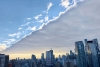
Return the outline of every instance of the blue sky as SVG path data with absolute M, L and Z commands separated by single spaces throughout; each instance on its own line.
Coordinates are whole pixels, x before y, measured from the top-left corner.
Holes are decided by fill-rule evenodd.
M 9 47 L 13 44 L 20 40 L 24 37 L 33 32 L 34 31 L 41 29 L 42 29 L 43 26 L 47 23 L 48 23 L 53 20 L 59 17 L 61 12 L 67 11 L 66 10 L 66 9 L 74 5 L 75 3 L 75 1 L 73 0 L 56 0 L 58 1 L 54 0 L 42 0 L 44 1 L 36 0 L 9 0 L 10 1 L 6 0 L 0 0 L 0 30 L 2 30 L 0 34 L 0 44 L 2 48 L 1 50 L 3 50 L 8 47 Z
M 9 55 L 14 58 L 18 56 L 25 57 L 29 58 L 31 54 L 35 54 L 38 57 L 40 57 L 42 52 L 46 53 L 45 52 L 46 50 L 53 49 L 56 56 L 57 56 L 60 54 L 64 54 L 70 50 L 73 50 L 74 52 L 75 46 L 75 42 L 78 41 L 82 41 L 85 39 L 91 40 L 95 38 L 97 38 L 99 43 L 100 43 L 100 8 L 100 0 L 59 0 L 42 0 L 40 3 L 40 0 L 23 0 L 25 1 L 19 0 L 0 0 L 0 31 L 0 53 L 10 54 Z

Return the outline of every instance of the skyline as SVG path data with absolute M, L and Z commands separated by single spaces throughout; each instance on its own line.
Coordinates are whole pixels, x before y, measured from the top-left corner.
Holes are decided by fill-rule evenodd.
M 75 44 L 75 51 L 74 53 L 71 49 L 69 53 L 66 53 L 66 55 L 62 54 L 64 55 L 60 55 L 57 57 L 55 56 L 54 51 L 53 49 L 52 51 L 52 47 L 50 50 L 47 51 L 47 49 L 44 54 L 42 51 L 41 55 L 41 58 L 37 58 L 37 56 L 33 54 L 32 53 L 31 58 L 25 59 L 27 58 L 23 58 L 23 59 L 19 57 L 18 57 L 14 59 L 10 59 L 9 56 L 10 55 L 0 54 L 0 67 L 100 67 L 100 48 L 98 43 L 98 39 L 91 39 L 93 40 L 84 39 L 84 44 L 83 41 L 76 41 Z
M 100 44 L 100 36 L 99 38 L 100 34 L 99 35 L 100 31 L 100 25 L 99 27 L 100 21 L 99 23 L 100 19 L 100 12 L 99 5 L 100 7 L 99 3 L 100 1 L 98 0 L 97 1 L 93 0 L 85 0 L 85 1 L 77 3 L 77 6 L 76 6 L 72 8 L 62 15 L 56 20 L 52 21 L 46 25 L 44 25 L 42 29 L 34 32 L 31 34 L 22 39 L 13 45 L 9 48 L 8 48 L 5 50 L 1 52 L 0 53 L 11 54 L 19 54 L 19 55 L 23 53 L 25 55 L 29 54 L 30 55 L 32 53 L 37 55 L 46 50 L 52 48 L 55 50 L 55 53 L 62 54 L 66 52 L 69 52 L 70 49 L 73 49 L 74 51 L 74 42 L 80 40 L 86 39 L 90 40 L 94 38 L 97 38 Z M 35 30 L 35 27 L 33 26 L 32 30 Z M 64 0 L 66 1 L 68 0 Z
M 75 54 L 76 56 L 78 54 L 76 48 L 77 50 L 76 45 L 76 44 L 80 45 L 80 41 L 84 48 L 85 47 L 86 47 L 89 42 L 92 43 L 92 41 L 95 45 L 95 41 L 97 43 L 98 47 L 98 50 L 100 50 L 100 49 L 99 45 L 100 46 L 98 42 L 98 39 L 92 39 L 90 40 L 86 39 L 82 40 L 84 41 L 79 40 L 79 41 L 74 42 L 74 50 L 72 49 L 69 50 L 69 52 L 61 53 L 63 54 L 59 53 L 55 53 L 55 49 L 54 51 L 52 48 L 48 50 L 53 50 L 53 51 L 55 58 L 59 58 L 57 57 L 65 55 L 66 57 L 69 53 L 69 56 L 71 52 Z M 41 53 L 38 55 L 33 54 L 35 53 L 29 54 L 11 54 L 13 55 L 9 54 L 9 58 L 10 60 L 13 59 L 19 59 L 17 58 L 22 59 L 31 59 L 31 55 L 35 55 L 38 60 L 39 59 L 40 59 L 42 54 L 44 54 L 44 58 L 46 58 L 46 52 L 48 52 L 47 49 L 46 51 Z M 91 45 L 93 46 L 93 44 Z M 0 54 L 2 54 L 1 52 Z M 94 47 L 92 47 L 92 48 L 93 48 Z M 84 49 L 85 51 L 85 48 Z M 37 51 L 38 51 L 38 50 L 37 49 Z M 73 51 L 72 52 L 72 50 L 73 50 Z

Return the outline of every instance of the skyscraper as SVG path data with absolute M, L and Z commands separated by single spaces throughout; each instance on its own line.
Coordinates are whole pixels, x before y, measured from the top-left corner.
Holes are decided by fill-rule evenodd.
M 44 53 L 42 53 L 41 58 L 42 64 L 45 65 Z
M 33 55 L 31 57 L 31 67 L 37 67 L 37 62 L 36 57 L 37 56 Z
M 94 39 L 90 41 L 87 41 L 87 39 L 85 39 L 85 45 L 86 53 L 87 65 L 90 67 L 99 67 L 99 60 L 98 56 L 99 48 L 97 39 Z
M 53 50 L 49 50 L 51 51 L 46 51 L 46 65 L 49 66 L 53 66 L 54 62 L 54 59 Z
M 42 53 L 41 58 L 42 62 L 44 59 L 44 53 Z
M 77 67 L 87 67 L 86 64 L 86 60 L 85 56 L 84 45 L 82 41 L 77 41 L 79 42 L 75 42 L 75 47 L 76 57 Z
M 9 59 L 9 55 L 1 54 L 0 55 L 0 67 L 8 67 Z

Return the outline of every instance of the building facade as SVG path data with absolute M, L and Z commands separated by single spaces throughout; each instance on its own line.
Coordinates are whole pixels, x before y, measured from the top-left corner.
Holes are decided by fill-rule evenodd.
M 76 58 L 77 67 L 87 67 L 86 64 L 86 60 L 85 56 L 84 45 L 82 41 L 77 41 L 79 42 L 75 42 L 75 46 Z
M 51 51 L 46 51 L 46 65 L 49 66 L 53 66 L 54 62 L 54 59 L 53 50 L 49 50 Z
M 0 55 L 0 67 L 8 67 L 9 59 L 9 55 L 1 54 Z
M 87 41 L 87 39 L 83 40 L 85 41 L 85 45 L 86 55 L 87 63 L 88 67 L 99 67 L 100 66 L 99 63 L 99 57 L 98 53 L 99 51 L 99 47 L 97 39 L 94 39 L 90 41 Z

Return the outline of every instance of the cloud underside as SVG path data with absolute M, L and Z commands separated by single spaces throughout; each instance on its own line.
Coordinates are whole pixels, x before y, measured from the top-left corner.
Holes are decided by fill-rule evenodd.
M 64 53 L 69 52 L 70 49 L 74 50 L 75 46 L 74 46 L 75 41 L 84 40 L 86 38 L 90 40 L 94 38 L 98 38 L 98 39 L 100 43 L 100 21 L 99 23 L 100 19 L 100 8 L 99 10 L 100 4 L 99 5 L 100 1 L 100 0 L 88 0 L 80 4 L 79 2 L 78 7 L 76 7 L 70 10 L 63 15 L 58 19 L 50 23 L 46 26 L 43 27 L 43 29 L 38 31 L 34 32 L 30 35 L 13 45 L 9 48 L 2 52 L 3 53 L 33 53 L 33 54 L 45 52 L 45 51 L 50 49 L 53 48 L 56 54 L 57 53 Z

